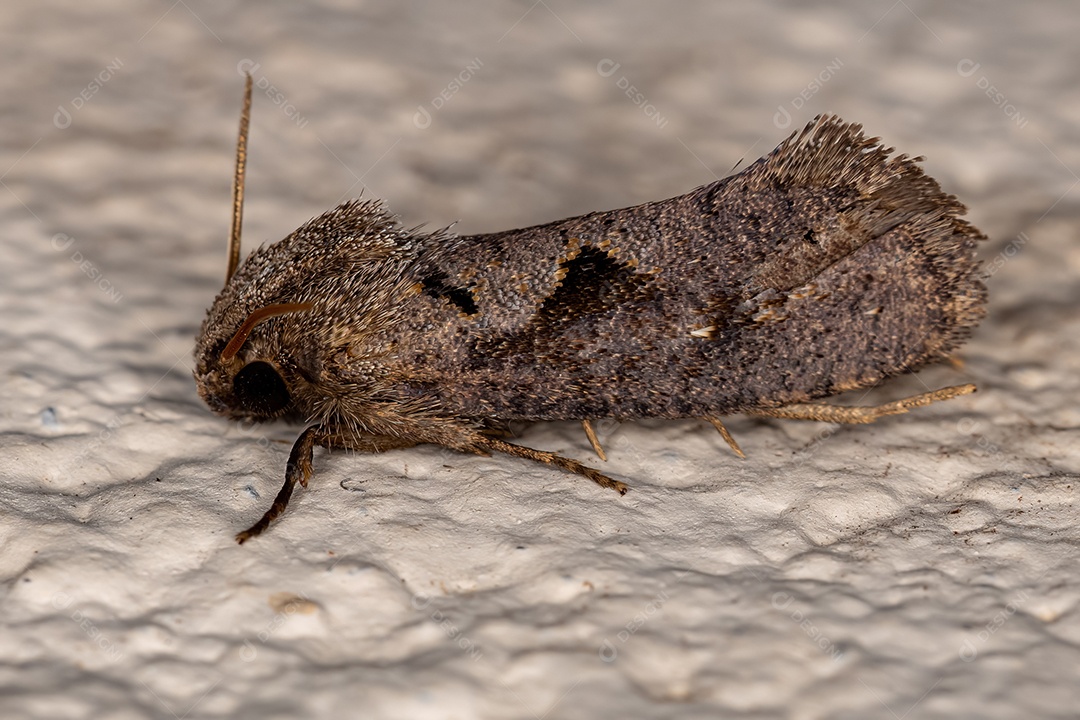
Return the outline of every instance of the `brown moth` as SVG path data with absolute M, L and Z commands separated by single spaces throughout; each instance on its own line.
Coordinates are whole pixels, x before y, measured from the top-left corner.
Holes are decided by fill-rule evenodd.
M 719 419 L 734 413 L 857 424 L 975 391 L 973 384 L 950 387 L 875 407 L 843 407 L 815 401 L 944 359 L 959 346 L 984 314 L 986 295 L 974 253 L 982 234 L 959 217 L 966 209 L 915 163 L 835 117 L 819 117 L 740 173 L 671 199 L 494 234 L 460 237 L 444 229 L 430 234 L 404 228 L 377 200 L 350 201 L 312 220 L 275 245 L 258 248 L 238 267 L 251 81 L 248 77 L 238 145 L 227 283 L 203 322 L 195 351 L 198 391 L 213 411 L 231 418 L 264 421 L 288 415 L 310 423 L 293 445 L 280 494 L 260 521 L 235 537 L 240 543 L 262 532 L 283 512 L 296 483 L 308 483 L 314 446 L 372 452 L 430 443 L 465 453 L 504 453 L 557 466 L 624 494 L 628 486 L 569 458 L 508 443 L 497 436 L 509 421 L 579 420 L 601 458 L 591 419 L 702 418 L 712 423 L 739 456 L 743 455 Z

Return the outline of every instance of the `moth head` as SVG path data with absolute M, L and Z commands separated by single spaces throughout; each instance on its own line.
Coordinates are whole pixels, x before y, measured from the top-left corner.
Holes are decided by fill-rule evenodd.
M 349 201 L 305 224 L 278 243 L 253 251 L 241 265 L 240 254 L 245 170 L 253 78 L 247 74 L 233 181 L 233 212 L 224 288 L 211 306 L 196 342 L 194 374 L 199 393 L 213 411 L 234 419 L 265 420 L 288 415 L 306 418 L 333 411 L 341 389 L 326 390 L 327 360 L 334 350 L 344 346 L 350 359 L 362 362 L 368 350 L 362 339 L 388 326 L 387 314 L 398 312 L 396 298 L 405 296 L 415 284 L 405 273 L 423 244 L 419 238 L 401 229 L 396 219 L 376 201 Z M 349 395 L 366 387 L 363 373 L 344 379 Z M 348 318 L 347 332 L 341 332 L 342 317 Z M 383 353 L 381 342 L 371 353 Z
M 212 325 L 205 326 L 197 357 L 196 378 L 200 394 L 214 411 L 233 417 L 260 420 L 267 420 L 284 415 L 295 409 L 293 393 L 298 368 L 279 351 L 282 345 L 279 334 L 267 332 L 253 338 L 252 333 L 257 327 L 274 317 L 311 310 L 312 305 L 307 303 L 270 304 L 250 313 L 224 346 L 224 334 L 216 341 L 209 339 L 207 331 Z
M 235 317 L 234 304 L 238 295 L 243 296 L 243 283 L 234 277 L 239 263 L 247 142 L 250 120 L 252 81 L 251 73 L 246 73 L 245 86 L 236 156 L 236 167 L 233 184 L 233 213 L 225 287 L 205 321 L 196 346 L 196 363 L 195 375 L 199 394 L 214 411 L 228 416 L 259 420 L 270 419 L 287 413 L 293 404 L 290 384 L 273 350 L 277 343 L 253 343 L 241 354 L 255 327 L 276 316 L 311 310 L 312 305 L 305 303 L 268 304 L 251 312 L 226 342 L 226 319 Z

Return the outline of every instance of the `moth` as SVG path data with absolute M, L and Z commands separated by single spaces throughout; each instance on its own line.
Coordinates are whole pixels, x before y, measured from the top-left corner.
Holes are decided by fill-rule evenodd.
M 971 384 L 948 387 L 873 407 L 838 406 L 821 400 L 945 359 L 964 341 L 984 314 L 986 296 L 974 251 L 983 234 L 960 217 L 966 210 L 916 163 L 834 116 L 820 116 L 741 172 L 666 200 L 499 233 L 468 236 L 406 228 L 376 200 L 352 200 L 306 223 L 280 242 L 254 250 L 239 264 L 244 181 L 251 102 L 251 76 L 245 86 L 233 188 L 233 213 L 226 284 L 208 311 L 195 348 L 197 391 L 215 413 L 252 422 L 295 417 L 307 422 L 292 448 L 280 492 L 262 519 L 235 537 L 241 543 L 261 533 L 285 510 L 296 483 L 307 486 L 315 446 L 374 453 L 428 443 L 476 455 L 502 453 L 555 466 L 623 494 L 627 485 L 568 457 L 507 442 L 502 432 L 510 421 L 579 420 L 596 453 L 605 459 L 590 422 L 600 418 L 700 418 L 712 423 L 737 455 L 744 456 L 720 419 L 733 414 L 860 424 L 975 391 Z

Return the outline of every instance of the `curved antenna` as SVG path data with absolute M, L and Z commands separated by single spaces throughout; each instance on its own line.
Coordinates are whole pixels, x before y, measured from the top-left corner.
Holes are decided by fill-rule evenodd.
M 227 273 L 225 282 L 226 286 L 238 267 L 240 255 L 242 216 L 248 133 L 249 129 L 252 91 L 252 77 L 250 73 L 245 73 L 246 78 L 243 104 L 237 145 L 235 171 L 232 192 L 233 208 L 232 223 L 230 235 L 229 252 Z
M 220 356 L 221 361 L 227 362 L 234 358 L 256 325 L 272 317 L 291 313 L 311 310 L 313 306 L 309 303 L 286 303 L 269 305 L 255 311 L 249 316 L 231 339 Z

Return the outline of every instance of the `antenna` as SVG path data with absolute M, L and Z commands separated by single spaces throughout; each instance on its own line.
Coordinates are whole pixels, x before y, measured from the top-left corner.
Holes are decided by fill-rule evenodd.
M 249 130 L 252 89 L 252 77 L 249 73 L 245 73 L 246 78 L 242 113 L 241 114 L 232 193 L 233 207 L 232 223 L 230 235 L 228 264 L 225 284 L 227 285 L 239 265 L 240 254 L 244 188 L 248 134 Z

